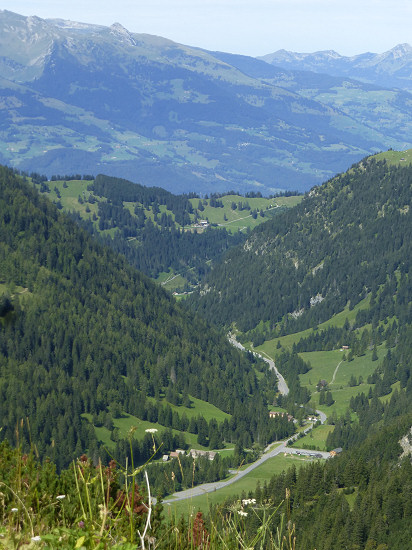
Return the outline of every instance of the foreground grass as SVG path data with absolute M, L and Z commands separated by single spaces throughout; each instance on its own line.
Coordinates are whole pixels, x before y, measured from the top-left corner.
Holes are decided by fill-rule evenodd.
M 244 548 L 264 547 L 270 550 L 293 550 L 294 528 L 288 527 L 283 519 L 289 508 L 288 500 L 284 506 L 272 507 L 269 514 L 259 518 L 256 513 L 257 526 L 247 529 L 235 509 L 224 517 L 211 518 L 206 527 L 202 514 L 173 517 L 169 512 L 166 520 L 161 506 L 154 505 L 151 499 L 150 482 L 146 475 L 146 487 L 139 487 L 135 482 L 136 475 L 144 466 L 135 469 L 132 462 L 128 469 L 111 462 L 107 468 L 100 463 L 96 466 L 84 455 L 59 476 L 50 462 L 41 463 L 35 459 L 33 453 L 23 455 L 20 448 L 13 449 L 5 441 L 0 446 L 0 489 L 1 493 L 0 520 L 0 547 L 9 549 L 28 548 L 99 550 L 116 549 L 128 550 L 164 548 L 179 550 L 193 550 L 197 548 L 224 549 L 239 547 Z M 276 517 L 279 527 L 274 528 L 273 521 Z

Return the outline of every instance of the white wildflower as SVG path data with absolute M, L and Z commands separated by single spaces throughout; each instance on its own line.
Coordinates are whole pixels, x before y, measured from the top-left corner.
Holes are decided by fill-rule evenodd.
M 245 517 L 249 514 L 248 513 L 241 510 L 239 510 L 238 513 L 240 516 Z
M 58 495 L 56 498 L 56 499 L 61 501 L 62 500 L 66 498 L 66 495 Z
M 250 498 L 252 499 L 243 499 L 242 501 L 242 505 L 245 506 L 249 505 L 250 504 L 256 504 L 256 499 Z
M 39 542 L 41 541 L 41 537 L 39 536 L 33 536 L 35 537 L 31 537 L 31 540 L 34 542 Z
M 147 429 L 145 431 L 146 433 L 150 433 L 153 434 L 158 432 L 158 429 L 152 428 Z
M 12 508 L 11 511 L 13 513 L 17 513 L 18 512 L 18 508 Z

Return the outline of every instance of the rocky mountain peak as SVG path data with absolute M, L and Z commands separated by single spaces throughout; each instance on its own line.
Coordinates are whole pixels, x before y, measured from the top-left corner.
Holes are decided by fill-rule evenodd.
M 123 43 L 126 43 L 130 45 L 136 45 L 136 42 L 132 35 L 124 26 L 119 23 L 116 22 L 110 26 L 110 33 Z
M 398 56 L 408 55 L 408 56 L 412 54 L 412 46 L 407 43 L 402 43 L 404 44 L 399 44 L 389 51 L 395 55 Z

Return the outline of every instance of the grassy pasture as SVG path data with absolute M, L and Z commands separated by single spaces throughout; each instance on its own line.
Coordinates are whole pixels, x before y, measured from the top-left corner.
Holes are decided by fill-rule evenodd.
M 299 354 L 304 360 L 310 362 L 312 369 L 307 373 L 300 375 L 301 384 L 306 386 L 312 391 L 315 391 L 317 382 L 321 379 L 326 380 L 332 390 L 339 387 L 348 385 L 351 377 L 354 376 L 358 379 L 360 375 L 366 380 L 367 376 L 371 375 L 374 371 L 378 363 L 372 360 L 372 351 L 368 350 L 362 357 L 354 357 L 353 361 L 343 361 L 344 352 L 337 350 L 327 351 L 304 352 Z M 378 360 L 384 356 L 385 352 L 384 346 L 377 347 Z M 338 366 L 333 384 L 332 381 L 335 370 Z
M 399 151 L 391 150 L 380 153 L 374 156 L 377 160 L 381 160 L 385 159 L 389 164 L 396 165 L 407 165 L 412 163 L 412 148 L 404 151 Z
M 11 299 L 14 301 L 18 300 L 20 305 L 24 310 L 24 304 L 34 295 L 27 288 L 17 285 L 13 283 L 7 283 L 4 281 L 0 281 L 0 297 L 3 295 L 10 295 Z M 0 322 L 3 322 L 3 319 L 0 319 Z
M 155 280 L 159 283 L 167 290 L 171 292 L 178 290 L 183 288 L 188 281 L 180 274 L 176 274 L 173 272 L 166 273 L 164 272 L 159 275 L 159 277 Z
M 303 352 L 299 354 L 304 360 L 309 362 L 312 368 L 307 373 L 300 375 L 301 385 L 307 387 L 311 394 L 311 406 L 322 410 L 328 417 L 334 412 L 339 416 L 344 414 L 348 408 L 352 397 L 362 393 L 368 394 L 369 389 L 374 386 L 366 383 L 368 376 L 372 374 L 386 353 L 385 345 L 377 347 L 378 361 L 372 361 L 372 350 L 368 350 L 362 357 L 356 357 L 351 361 L 343 360 L 344 355 L 349 353 L 338 350 L 307 352 Z M 256 350 L 273 358 L 276 357 L 278 341 L 285 348 L 291 349 L 294 343 L 309 335 L 313 329 L 311 328 L 304 331 L 271 340 L 256 348 Z M 350 323 L 354 320 L 358 310 L 368 307 L 370 297 L 367 297 L 352 310 L 346 308 L 327 321 L 319 325 L 319 329 L 324 329 L 330 326 L 342 327 L 347 318 Z M 300 442 L 309 445 L 314 445 L 322 450 L 328 433 L 332 427 L 325 426 L 319 431 L 314 430 L 312 437 L 308 436 L 297 442 L 295 446 L 299 447 Z M 316 384 L 322 379 L 326 380 L 335 402 L 332 406 L 319 405 L 319 394 L 316 389 Z M 352 375 L 359 381 L 359 376 L 363 377 L 363 383 L 357 386 L 348 386 Z M 389 399 L 390 395 L 382 399 Z
M 185 413 L 188 418 L 195 417 L 200 415 L 204 417 L 208 422 L 212 419 L 216 419 L 218 423 L 222 422 L 226 419 L 230 419 L 230 415 L 219 409 L 213 405 L 209 403 L 196 398 L 190 396 L 190 400 L 192 401 L 192 406 L 189 408 L 182 406 L 176 406 L 166 402 L 163 403 L 166 405 L 166 403 L 171 407 L 172 411 L 176 411 L 181 416 Z M 154 398 L 147 397 L 148 400 L 155 402 Z
M 269 219 L 269 210 L 274 210 L 278 207 L 284 206 L 289 207 L 295 206 L 302 200 L 302 196 L 280 197 L 271 199 L 267 198 L 247 198 L 236 195 L 227 195 L 217 199 L 223 203 L 223 207 L 214 208 L 210 206 L 210 199 L 201 199 L 202 205 L 205 201 L 204 207 L 204 211 L 199 211 L 199 216 L 203 219 L 208 219 L 211 224 L 217 224 L 225 228 L 229 231 L 234 232 L 248 228 L 253 228 Z M 247 202 L 252 210 L 247 210 L 232 209 L 232 203 L 238 204 Z M 250 213 L 254 210 L 263 210 L 265 216 L 263 217 L 258 214 L 255 220 Z M 194 209 L 198 209 L 199 199 L 190 199 Z
M 312 369 L 304 374 L 300 375 L 300 379 L 302 386 L 306 386 L 312 394 L 312 403 L 326 414 L 330 416 L 334 410 L 339 415 L 344 414 L 349 406 L 351 397 L 363 392 L 368 395 L 369 388 L 374 386 L 366 383 L 367 377 L 373 373 L 377 366 L 379 361 L 384 357 L 386 351 L 384 345 L 377 347 L 378 361 L 372 361 L 372 351 L 368 350 L 364 356 L 356 357 L 350 362 L 342 360 L 343 352 L 337 351 L 325 351 L 300 353 L 300 356 L 306 361 L 311 363 Z M 316 391 L 316 383 L 322 379 L 327 381 L 335 402 L 332 406 L 319 405 L 319 398 L 320 394 Z M 349 387 L 349 382 L 352 375 L 358 380 L 361 375 L 365 381 L 358 386 Z M 339 364 L 336 374 L 334 382 L 332 382 L 334 371 Z
M 223 422 L 226 418 L 230 418 L 230 415 L 222 411 L 213 405 L 197 398 L 191 397 L 192 407 L 190 408 L 169 404 L 173 411 L 177 411 L 180 416 L 186 413 L 187 418 L 195 417 L 201 415 L 209 422 L 213 418 L 219 423 Z M 142 420 L 132 415 L 124 414 L 121 418 L 113 419 L 114 427 L 119 429 L 121 439 L 125 438 L 132 427 L 138 427 L 133 436 L 139 440 L 144 438 L 146 429 L 150 429 L 154 428 L 161 432 L 168 428 L 157 423 Z M 103 426 L 101 427 L 95 427 L 96 434 L 99 440 L 103 442 L 109 449 L 114 447 L 115 443 L 110 438 L 111 431 Z M 198 444 L 197 439 L 197 435 L 189 432 L 184 432 L 176 430 L 171 430 L 175 434 L 180 433 L 184 435 L 186 441 L 191 448 L 208 449 Z M 84 415 L 89 421 L 93 421 L 91 415 L 86 414 Z M 225 445 L 230 449 L 234 448 L 232 444 Z M 148 400 L 155 401 L 154 398 L 147 397 Z
M 275 199 L 261 198 L 247 198 L 236 195 L 228 195 L 218 199 L 224 204 L 223 208 L 210 207 L 210 199 L 207 199 L 204 211 L 198 213 L 201 218 L 207 218 L 211 224 L 218 224 L 233 232 L 250 227 L 252 228 L 267 220 L 268 216 L 262 217 L 258 214 L 257 218 L 253 219 L 249 210 L 232 210 L 231 206 L 233 201 L 237 204 L 248 202 L 252 210 L 265 211 L 269 208 L 273 210 L 277 207 L 283 206 L 290 207 L 294 206 L 302 200 L 302 196 L 280 197 Z M 68 180 L 65 187 L 63 180 L 46 182 L 51 191 L 44 193 L 54 202 L 60 201 L 64 210 L 78 212 L 83 219 L 91 219 L 93 214 L 98 214 L 98 202 L 91 204 L 85 202 L 81 204 L 78 200 L 79 196 L 87 201 L 90 193 L 86 188 L 93 182 L 86 180 Z M 124 205 L 134 217 L 134 207 L 141 203 L 125 202 Z M 154 216 L 151 208 L 144 208 L 146 217 L 154 222 Z M 175 217 L 171 211 L 167 210 L 165 205 L 160 205 L 158 210 L 172 216 L 174 221 Z M 195 211 L 200 199 L 190 199 Z M 196 215 L 191 213 L 190 218 L 194 221 Z M 105 200 L 97 196 L 97 201 Z M 59 190 L 60 198 L 54 189 Z M 86 212 L 87 206 L 90 212 Z M 223 219 L 226 214 L 227 220 Z
M 318 449 L 322 451 L 326 450 L 325 442 L 328 435 L 334 428 L 334 426 L 325 424 L 316 427 L 308 434 L 294 442 L 291 446 L 297 448 L 301 448 L 304 446 L 309 446 L 314 449 Z
M 343 416 L 349 407 L 350 399 L 363 392 L 367 395 L 371 386 L 373 389 L 373 385 L 367 384 L 361 384 L 360 386 L 348 387 L 344 387 L 336 389 L 332 389 L 332 393 L 335 403 L 329 407 L 325 405 L 319 405 L 319 393 L 312 394 L 311 402 L 315 407 L 323 412 L 328 416 L 330 416 L 334 410 L 338 416 Z
M 114 419 L 114 427 L 119 429 L 121 439 L 122 438 L 126 438 L 131 428 L 138 427 L 133 436 L 140 441 L 144 438 L 146 429 L 157 429 L 159 433 L 167 429 L 167 428 L 157 423 L 153 423 L 139 419 L 131 415 L 124 414 L 122 418 Z M 110 431 L 104 427 L 95 427 L 97 437 L 109 450 L 115 447 L 115 443 L 110 438 Z M 183 434 L 189 447 L 199 449 L 208 450 L 208 448 L 200 445 L 197 441 L 197 435 L 187 432 L 183 432 L 176 430 L 172 430 L 173 434 Z M 232 448 L 233 444 L 228 446 Z
M 262 351 L 273 357 L 275 357 L 278 343 L 284 348 L 291 349 L 294 343 L 298 343 L 303 338 L 307 338 L 313 331 L 312 327 L 303 331 L 272 339 L 265 342 L 256 348 L 256 351 Z M 333 316 L 328 320 L 318 325 L 318 330 L 326 329 L 332 326 L 337 327 L 343 327 L 347 318 L 349 323 L 354 322 L 358 311 L 364 309 L 368 308 L 370 300 L 370 295 L 368 297 L 359 302 L 351 311 L 348 307 Z

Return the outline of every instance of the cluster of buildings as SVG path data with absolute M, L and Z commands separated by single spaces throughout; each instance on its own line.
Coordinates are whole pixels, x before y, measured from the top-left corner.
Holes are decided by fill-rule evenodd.
M 169 455 L 165 454 L 162 458 L 163 462 L 167 462 L 170 459 L 178 458 L 181 455 L 185 456 L 190 456 L 195 459 L 201 457 L 205 457 L 213 461 L 217 453 L 213 451 L 208 451 L 195 449 L 191 449 L 186 455 L 186 451 L 180 449 L 176 449 L 176 451 L 172 451 Z
M 197 228 L 206 228 L 210 225 L 209 224 L 208 220 L 205 220 L 201 219 L 203 220 L 198 220 L 196 224 L 195 222 L 192 226 L 192 227 Z
M 269 413 L 269 417 L 271 418 L 275 418 L 278 416 L 283 416 L 281 417 L 287 416 L 288 421 L 293 421 L 294 419 L 295 418 L 291 415 L 285 412 L 274 411 L 270 411 Z

